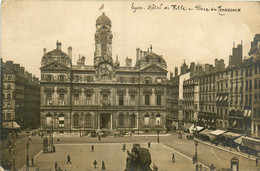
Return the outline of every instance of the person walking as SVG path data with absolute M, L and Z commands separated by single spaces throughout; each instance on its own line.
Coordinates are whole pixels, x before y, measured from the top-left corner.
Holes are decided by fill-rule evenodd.
M 175 156 L 173 152 L 172 157 L 172 163 L 176 162 L 175 161 Z
M 258 158 L 257 157 L 255 161 L 257 168 L 258 166 Z
M 101 136 L 99 134 L 98 136 L 98 140 L 100 141 L 101 140 Z
M 148 148 L 150 148 L 151 144 L 149 140 L 148 144 Z
M 67 158 L 67 164 L 70 163 L 68 164 L 72 164 L 71 161 L 70 155 L 68 153 Z
M 53 167 L 55 167 L 55 171 L 58 171 L 58 164 L 59 163 L 55 162 L 55 166 Z
M 91 152 L 94 152 L 94 145 L 92 145 L 91 148 Z
M 101 170 L 106 170 L 104 161 L 102 161 L 102 165 Z
M 153 167 L 153 171 L 158 171 L 158 169 L 157 164 L 156 166 L 154 162 Z
M 202 171 L 202 164 L 199 165 L 199 170 Z
M 96 168 L 97 165 L 97 161 L 95 159 L 93 163 L 95 170 L 97 167 Z
M 127 145 L 123 144 L 122 151 L 125 152 L 126 148 L 126 146 Z

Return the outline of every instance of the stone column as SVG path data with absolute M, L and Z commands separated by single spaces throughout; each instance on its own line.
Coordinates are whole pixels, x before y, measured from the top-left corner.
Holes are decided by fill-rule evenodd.
M 98 122 L 97 120 L 98 126 L 98 130 L 100 130 L 100 116 L 101 115 L 97 114 L 98 118 L 97 116 L 98 120 L 97 118 Z

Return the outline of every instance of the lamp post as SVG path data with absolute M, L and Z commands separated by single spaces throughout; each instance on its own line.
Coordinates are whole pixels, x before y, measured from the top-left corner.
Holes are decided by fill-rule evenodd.
M 26 170 L 29 170 L 29 133 L 31 132 L 27 131 L 26 134 L 27 132 L 27 142 L 26 147 L 27 151 L 26 164 Z
M 195 163 L 197 163 L 198 159 L 197 149 L 198 143 L 198 141 L 196 140 L 194 140 L 195 148 Z
M 157 135 L 158 133 L 157 141 L 159 144 L 159 135 L 160 131 L 161 130 L 157 129 Z

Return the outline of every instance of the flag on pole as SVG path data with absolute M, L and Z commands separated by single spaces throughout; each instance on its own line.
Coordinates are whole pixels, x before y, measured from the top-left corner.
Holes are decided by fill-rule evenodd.
M 104 4 L 102 4 L 102 5 L 99 9 L 99 11 L 103 9 L 104 8 Z

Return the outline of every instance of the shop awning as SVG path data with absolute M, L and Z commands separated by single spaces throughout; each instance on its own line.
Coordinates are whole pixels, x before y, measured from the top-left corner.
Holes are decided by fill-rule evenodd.
M 14 121 L 10 121 L 12 122 L 3 122 L 2 124 L 3 128 L 8 129 L 18 129 L 21 127 Z
M 239 137 L 238 138 L 233 141 L 238 144 L 242 144 L 242 140 L 243 136 Z
M 252 149 L 259 151 L 260 151 L 260 140 L 258 139 L 253 138 L 249 137 L 242 137 L 242 142 L 243 146 L 245 146 Z
M 220 102 L 222 99 L 222 95 L 219 99 Z
M 211 130 L 206 129 L 202 131 L 201 130 L 200 135 L 209 136 L 211 134 L 209 133 L 213 131 Z
M 217 102 L 220 97 L 219 98 L 219 95 L 216 99 Z
M 217 136 L 221 135 L 227 131 L 220 130 L 216 130 L 209 133 L 211 135 Z
M 237 138 L 243 135 L 240 134 L 231 132 L 227 132 L 222 134 L 224 135 L 222 136 L 229 138 Z
M 203 130 L 204 128 L 205 127 L 197 126 L 192 130 L 194 131 L 198 131 L 199 132 Z

